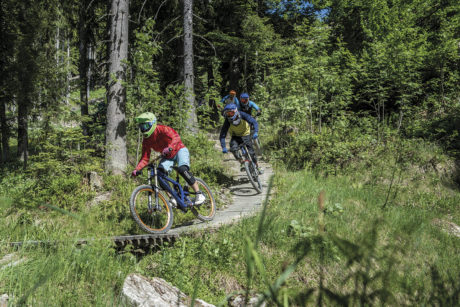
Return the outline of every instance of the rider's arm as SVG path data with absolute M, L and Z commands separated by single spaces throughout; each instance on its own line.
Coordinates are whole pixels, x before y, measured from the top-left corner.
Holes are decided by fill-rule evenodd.
M 251 116 L 248 114 L 244 112 L 240 112 L 240 114 L 243 120 L 245 120 L 251 125 L 254 127 L 254 132 L 257 133 L 258 133 L 258 124 L 256 120 Z
M 181 139 L 178 133 L 172 128 L 168 126 L 163 126 L 161 127 L 162 131 L 161 132 L 167 140 L 168 146 L 166 146 L 172 148 L 169 155 L 168 154 L 167 158 L 171 158 L 175 156 L 178 151 L 183 147 Z M 159 128 L 157 125 L 157 129 Z
M 259 106 L 252 101 L 249 101 L 249 106 L 250 108 L 254 108 L 258 113 L 262 111 L 261 110 Z
M 150 159 L 151 152 L 151 148 L 150 147 L 146 142 L 144 139 L 142 146 L 142 155 L 140 160 L 138 164 L 135 169 L 137 171 L 139 171 L 143 169 L 148 163 Z
M 230 125 L 228 121 L 226 119 L 223 125 L 220 132 L 220 136 L 219 136 L 222 149 L 225 148 L 226 148 L 225 139 Z
M 222 103 L 230 96 L 228 95 L 227 95 L 223 97 L 220 101 Z

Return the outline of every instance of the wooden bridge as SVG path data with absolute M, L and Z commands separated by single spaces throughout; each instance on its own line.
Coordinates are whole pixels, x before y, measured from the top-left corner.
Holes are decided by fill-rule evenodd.
M 131 245 L 136 248 L 157 248 L 163 246 L 165 242 L 172 244 L 179 238 L 179 234 L 143 234 L 141 235 L 131 235 L 117 236 L 104 239 L 111 239 L 114 243 L 116 247 L 121 249 L 128 245 Z M 42 240 L 44 241 L 31 241 L 13 242 L 9 242 L 8 245 L 12 247 L 42 246 L 56 245 L 63 241 Z M 89 238 L 91 239 L 80 239 L 76 240 L 75 245 L 83 245 L 95 240 L 97 239 Z

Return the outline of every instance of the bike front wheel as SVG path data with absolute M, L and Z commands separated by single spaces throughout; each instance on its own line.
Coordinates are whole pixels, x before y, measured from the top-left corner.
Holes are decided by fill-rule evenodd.
M 165 233 L 172 227 L 173 221 L 173 212 L 169 203 L 166 199 L 163 193 L 159 191 L 157 195 L 158 199 L 158 206 L 156 206 L 155 192 L 151 185 L 141 185 L 134 190 L 130 198 L 130 209 L 132 216 L 137 223 L 144 231 L 154 234 L 160 234 Z
M 257 168 L 256 168 L 254 163 L 249 161 L 245 161 L 244 163 L 244 167 L 250 181 L 252 185 L 256 190 L 259 193 L 263 192 L 262 191 L 262 185 L 259 176 Z
M 203 180 L 199 178 L 195 178 L 199 188 L 202 193 L 205 197 L 204 203 L 197 205 L 193 205 L 192 209 L 191 209 L 193 213 L 199 220 L 204 221 L 211 221 L 214 217 L 216 213 L 216 203 L 210 188 L 208 186 Z

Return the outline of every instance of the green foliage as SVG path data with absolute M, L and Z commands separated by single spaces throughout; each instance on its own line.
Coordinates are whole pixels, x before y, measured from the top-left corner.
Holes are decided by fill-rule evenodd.
M 159 91 L 159 85 L 158 72 L 155 68 L 154 61 L 155 56 L 161 52 L 161 48 L 156 42 L 152 40 L 153 31 L 155 24 L 154 19 L 147 19 L 142 28 L 135 30 L 135 42 L 132 54 L 131 66 L 132 72 L 131 81 L 127 84 L 127 117 L 135 116 L 143 112 L 157 110 L 156 113 L 161 113 L 161 110 L 165 110 L 168 108 L 162 104 L 162 98 Z M 159 110 L 159 106 L 164 107 Z
M 212 129 L 221 120 L 214 103 L 229 87 L 250 92 L 252 99 L 264 109 L 260 120 L 265 159 L 303 172 L 277 174 L 276 191 L 258 230 L 255 218 L 201 237 L 183 239 L 179 244 L 137 261 L 131 254 L 117 254 L 103 241 L 79 248 L 68 245 L 54 249 L 20 250 L 27 262 L 16 267 L 0 268 L 0 293 L 12 293 L 15 304 L 40 305 L 119 305 L 118 295 L 124 275 L 134 271 L 166 278 L 187 292 L 218 303 L 232 292 L 262 293 L 262 300 L 279 305 L 370 305 L 374 304 L 453 305 L 458 301 L 458 241 L 433 226 L 433 219 L 449 219 L 458 224 L 458 191 L 452 181 L 457 170 L 450 157 L 459 158 L 459 108 L 458 1 L 330 1 L 313 1 L 310 7 L 299 1 L 212 1 L 194 2 L 195 76 L 197 111 L 202 130 Z M 105 109 L 105 7 L 102 1 L 91 1 L 92 20 L 87 20 L 93 50 L 89 117 L 78 116 L 80 94 L 76 89 L 79 38 L 74 27 L 80 2 L 59 3 L 54 0 L 30 3 L 5 0 L 0 8 L 4 20 L 1 30 L 2 75 L 0 101 L 6 110 L 0 117 L 7 124 L 6 144 L 20 145 L 13 132 L 18 126 L 16 117 L 28 116 L 30 163 L 25 171 L 16 170 L 17 163 L 6 164 L 0 177 L 0 230 L 3 240 L 54 239 L 64 241 L 81 237 L 96 237 L 139 232 L 125 204 L 137 181 L 105 175 L 102 191 L 91 191 L 86 180 L 89 171 L 101 172 L 104 153 Z M 182 41 L 181 5 L 179 1 L 153 2 L 134 1 L 130 37 L 130 53 L 126 111 L 131 165 L 137 132 L 132 118 L 140 112 L 153 111 L 162 123 L 175 128 L 192 154 L 192 172 L 212 186 L 221 205 L 225 201 L 220 188 L 232 182 L 206 133 L 191 135 L 186 130 L 187 105 L 181 83 Z M 323 213 L 316 209 L 316 195 L 325 188 L 328 196 Z M 112 192 L 110 200 L 94 205 L 89 202 L 101 192 Z M 88 123 L 90 135 L 83 137 L 79 124 Z M 193 218 L 179 213 L 176 224 Z M 326 222 L 324 234 L 317 225 L 320 217 Z M 326 9 L 321 18 L 316 17 L 315 9 Z M 2 244 L 0 252 L 13 252 Z

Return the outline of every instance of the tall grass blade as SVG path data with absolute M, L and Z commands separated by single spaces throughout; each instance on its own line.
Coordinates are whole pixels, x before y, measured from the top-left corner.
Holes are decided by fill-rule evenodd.
M 71 212 L 66 210 L 52 205 L 47 203 L 45 203 L 44 206 L 55 211 L 57 211 L 65 215 L 69 216 L 78 220 L 84 220 L 81 217 Z

